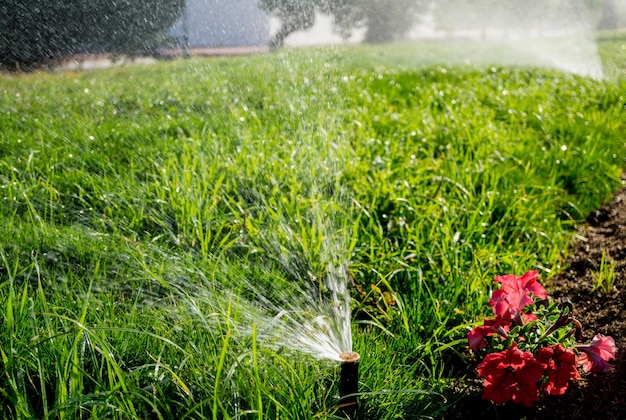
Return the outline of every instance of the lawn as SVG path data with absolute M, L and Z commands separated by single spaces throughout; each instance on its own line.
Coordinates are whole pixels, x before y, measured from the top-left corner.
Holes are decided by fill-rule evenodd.
M 545 280 L 561 269 L 577 225 L 613 195 L 626 162 L 626 87 L 623 76 L 626 39 L 622 34 L 603 34 L 598 43 L 607 79 L 601 81 L 540 67 L 414 63 L 427 46 L 306 49 L 248 57 L 181 60 L 77 73 L 67 72 L 0 76 L 0 355 L 0 400 L 5 418 L 332 418 L 337 415 L 339 363 L 318 358 L 296 341 L 299 327 L 326 313 L 333 280 L 347 286 L 351 295 L 353 348 L 361 354 L 360 409 L 363 417 L 382 419 L 439 416 L 453 409 L 471 367 L 463 360 L 467 331 L 482 320 L 495 275 L 538 270 Z

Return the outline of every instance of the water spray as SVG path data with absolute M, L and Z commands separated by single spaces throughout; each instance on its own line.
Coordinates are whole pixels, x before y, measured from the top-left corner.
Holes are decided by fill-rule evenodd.
M 358 392 L 358 381 L 359 379 L 358 368 L 360 356 L 357 352 L 347 351 L 340 354 L 339 356 L 342 361 L 341 366 L 340 382 L 339 386 L 340 396 L 339 408 L 347 415 L 351 417 L 355 414 L 358 408 L 357 394 Z

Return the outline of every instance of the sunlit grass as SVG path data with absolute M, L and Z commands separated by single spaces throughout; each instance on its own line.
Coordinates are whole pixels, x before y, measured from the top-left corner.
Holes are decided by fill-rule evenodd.
M 225 59 L 195 59 L 93 72 L 4 76 L 0 80 L 0 235 L 1 360 L 0 397 L 6 418 L 307 418 L 336 416 L 338 365 L 254 341 L 263 332 L 258 308 L 245 306 L 251 285 L 285 294 L 293 282 L 315 282 L 324 276 L 328 263 L 348 263 L 354 312 L 354 349 L 361 353 L 361 408 L 368 418 L 407 418 L 438 414 L 455 398 L 451 387 L 466 371 L 460 358 L 467 326 L 480 319 L 494 275 L 538 269 L 544 278 L 561 269 L 574 226 L 618 188 L 626 156 L 624 141 L 626 90 L 619 76 L 604 82 L 542 69 L 435 65 L 413 68 L 388 64 L 405 62 L 407 51 L 367 48 L 290 51 L 265 56 Z M 385 56 L 387 65 L 371 56 Z
M 593 291 L 601 290 L 604 294 L 609 295 L 614 291 L 615 271 L 615 263 L 611 257 L 607 254 L 606 250 L 603 250 L 602 253 L 600 265 L 597 271 L 592 275 L 596 283 Z
M 622 31 L 608 31 L 597 34 L 598 52 L 602 59 L 604 74 L 610 80 L 623 80 L 626 75 L 626 32 Z

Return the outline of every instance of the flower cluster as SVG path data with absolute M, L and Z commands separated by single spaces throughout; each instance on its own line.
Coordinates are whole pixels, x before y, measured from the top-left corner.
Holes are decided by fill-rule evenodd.
M 486 353 L 478 368 L 478 373 L 484 380 L 483 397 L 499 404 L 511 401 L 529 407 L 543 395 L 562 395 L 566 390 L 570 380 L 579 379 L 578 366 L 584 371 L 601 372 L 611 369 L 608 361 L 614 358 L 617 351 L 613 338 L 598 333 L 588 345 L 577 345 L 576 341 L 582 340 L 582 327 L 572 314 L 569 306 L 559 306 L 547 300 L 547 293 L 541 284 L 537 281 L 539 277 L 537 271 L 529 271 L 522 276 L 508 275 L 496 277 L 495 282 L 500 284 L 501 288 L 493 292 L 489 304 L 493 309 L 495 317 L 485 319 L 483 324 L 472 329 L 468 334 L 469 347 L 476 353 Z

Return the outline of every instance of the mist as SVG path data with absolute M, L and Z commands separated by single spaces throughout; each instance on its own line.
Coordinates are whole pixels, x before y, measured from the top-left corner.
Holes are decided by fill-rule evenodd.
M 414 43 L 463 43 L 469 47 L 437 59 L 444 64 L 483 64 L 548 67 L 601 80 L 603 75 L 595 41 L 596 27 L 601 14 L 598 10 L 585 7 L 582 1 L 553 0 L 543 1 L 524 1 L 512 0 L 507 2 L 490 0 L 479 2 L 447 1 L 431 1 L 402 40 L 397 42 Z M 286 38 L 285 45 L 292 47 L 319 45 L 358 44 L 364 41 L 365 27 L 357 27 L 348 38 L 342 38 L 333 27 L 333 17 L 318 14 L 313 28 L 294 33 Z M 277 18 L 270 18 L 270 34 L 275 33 L 281 24 Z M 432 62 L 433 57 L 424 57 L 425 61 Z

